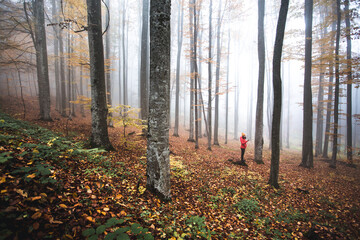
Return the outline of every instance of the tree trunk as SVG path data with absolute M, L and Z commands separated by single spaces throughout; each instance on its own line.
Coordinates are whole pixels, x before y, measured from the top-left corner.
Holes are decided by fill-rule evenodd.
M 147 139 L 147 189 L 158 195 L 163 199 L 170 200 L 170 181 L 169 140 L 169 123 L 170 83 L 170 33 L 170 28 L 171 0 L 152 0 L 150 10 L 150 94 L 148 128 L 149 133 Z
M 312 99 L 311 80 L 312 58 L 312 26 L 313 4 L 313 0 L 305 0 L 305 62 L 304 85 L 304 99 L 303 122 L 303 132 L 302 155 L 302 161 L 300 166 L 308 168 L 313 168 L 313 150 L 312 127 L 313 114 L 312 107 Z
M 123 10 L 122 15 L 123 13 L 122 24 L 122 52 L 123 62 L 122 60 L 123 66 L 123 73 L 122 71 L 123 77 L 123 103 L 124 105 L 128 105 L 127 88 L 127 56 L 126 45 L 125 43 L 128 36 L 125 34 L 126 20 L 126 4 L 124 0 L 123 5 Z
M 340 37 L 341 17 L 340 0 L 336 0 L 337 18 L 337 24 L 336 37 L 335 58 L 335 89 L 334 110 L 334 127 L 333 140 L 333 144 L 332 159 L 330 165 L 331 168 L 336 168 L 336 161 L 338 146 L 338 126 L 339 99 L 339 77 L 340 79 L 339 72 L 339 55 Z
M 194 61 L 193 62 L 194 54 L 194 35 L 193 16 L 194 12 L 192 10 L 192 0 L 190 0 L 189 3 L 189 17 L 190 27 L 189 25 L 190 31 L 190 109 L 189 128 L 190 128 L 188 141 L 193 142 L 195 142 L 194 135 L 194 109 L 195 105 L 194 100 Z
M 141 119 L 143 120 L 147 120 L 148 116 L 148 90 L 149 92 L 148 80 L 149 76 L 148 75 L 148 69 L 147 65 L 149 64 L 148 45 L 149 41 L 149 33 L 148 35 L 149 27 L 149 0 L 143 0 L 142 20 L 141 53 L 141 57 L 140 80 L 141 98 L 140 102 L 141 114 Z
M 55 58 L 54 63 L 55 71 L 54 73 L 55 77 L 56 97 L 56 111 L 60 112 L 61 106 L 61 98 L 60 93 L 61 95 L 60 86 L 59 66 L 59 48 L 58 33 L 59 31 L 57 27 L 55 27 L 53 28 L 54 32 L 54 52 Z M 56 23 L 57 21 L 58 23 L 58 17 L 56 17 L 58 11 L 57 8 L 56 1 L 54 0 L 52 0 L 52 21 Z
M 111 69 L 110 50 L 110 13 L 107 14 L 107 18 L 106 27 L 108 28 L 105 37 L 105 59 L 107 59 L 108 63 L 107 62 L 105 69 L 106 89 L 107 95 L 106 93 L 107 99 L 107 106 L 108 104 L 111 108 L 112 107 L 112 103 L 111 84 Z M 113 127 L 112 114 L 110 111 L 108 114 L 108 126 Z M 106 4 L 108 8 L 109 10 L 110 8 L 110 0 L 106 0 Z
M 192 58 L 194 69 L 194 77 L 193 75 L 194 80 L 194 84 L 195 90 L 194 88 L 195 106 L 195 149 L 199 148 L 198 138 L 199 140 L 199 123 L 198 98 L 198 76 L 197 57 L 197 17 L 196 4 L 196 0 L 191 0 L 193 5 L 192 8 L 193 8 L 193 12 L 194 26 L 193 30 L 194 30 L 193 34 L 194 44 L 193 48 L 194 50 L 194 55 Z
M 265 4 L 265 0 L 258 0 L 258 51 L 259 67 L 258 86 L 257 103 L 256 112 L 255 143 L 254 158 L 255 162 L 259 164 L 263 164 L 262 156 L 263 146 L 263 115 L 264 93 L 264 86 L 265 64 L 265 52 L 264 29 L 264 22 Z
M 289 4 L 289 0 L 282 0 L 281 5 L 278 22 L 276 33 L 276 37 L 275 41 L 273 61 L 273 78 L 274 100 L 273 116 L 272 127 L 272 143 L 271 164 L 269 184 L 277 189 L 279 186 L 278 182 L 279 168 L 280 148 L 279 144 L 280 136 L 280 132 L 282 100 L 282 93 L 281 70 L 281 60 L 282 50 L 285 28 L 288 9 Z
M 66 117 L 66 98 L 65 73 L 64 51 L 64 49 L 62 29 L 60 29 L 59 34 L 59 42 L 60 60 L 60 78 L 61 104 L 60 110 L 61 114 L 61 116 Z
M 334 69 L 333 71 L 334 65 L 333 57 L 334 49 L 335 39 L 332 34 L 331 40 L 330 57 L 331 55 L 329 62 L 329 75 L 328 92 L 327 105 L 326 109 L 327 109 L 326 117 L 325 132 L 324 143 L 324 147 L 322 156 L 325 158 L 328 158 L 328 149 L 330 134 L 331 136 L 330 129 L 331 122 L 333 91 L 333 87 Z M 332 24 L 332 32 L 336 32 L 336 21 L 337 20 L 333 19 Z M 335 12 L 336 6 L 332 8 Z
M 183 6 L 183 2 L 182 0 L 179 4 L 178 21 L 178 30 L 177 28 L 178 36 L 178 48 L 177 55 L 176 76 L 176 90 L 175 111 L 175 121 L 174 132 L 173 136 L 179 137 L 179 132 L 178 134 L 179 126 L 179 108 L 180 88 L 180 71 L 181 55 L 182 51 L 183 31 L 183 21 L 184 13 Z
M 220 77 L 220 72 L 221 52 L 221 25 L 221 3 L 222 1 L 220 0 L 219 3 L 218 21 L 217 26 L 217 53 L 216 68 L 215 97 L 215 109 L 214 130 L 214 145 L 219 145 L 218 137 L 219 119 L 219 97 Z
M 323 59 L 322 59 L 325 54 L 325 52 L 323 44 L 321 44 L 320 49 L 321 47 L 320 68 L 319 85 L 318 98 L 317 119 L 316 130 L 315 157 L 317 157 L 321 155 L 322 154 L 323 134 L 323 100 L 324 91 L 323 82 L 324 75 L 323 64 L 324 64 Z M 322 22 L 321 27 L 321 34 L 320 39 L 323 39 L 326 34 L 326 28 Z M 321 11 L 320 14 L 321 21 L 323 21 L 324 17 Z
M 225 136 L 225 144 L 227 144 L 228 140 L 228 120 L 229 110 L 228 112 L 229 106 L 229 69 L 230 61 L 229 63 L 230 49 L 230 30 L 229 28 L 228 35 L 228 47 L 227 52 L 228 50 L 227 63 L 227 73 L 226 90 L 226 119 Z
M 353 152 L 352 147 L 353 149 L 352 140 L 352 80 L 353 82 L 352 75 L 352 67 L 351 40 L 350 29 L 351 31 L 350 19 L 349 4 L 349 0 L 345 0 L 345 16 L 346 28 L 347 50 L 347 113 L 346 118 L 347 124 L 347 159 L 350 164 L 353 164 L 353 157 L 352 159 Z
M 100 147 L 109 150 L 113 149 L 108 137 L 107 120 L 107 115 L 108 111 L 106 101 L 106 88 L 105 83 L 104 60 L 101 17 L 101 1 L 95 0 L 87 0 L 88 26 L 88 39 L 89 45 L 90 67 L 91 93 L 91 104 L 92 126 L 92 130 L 90 142 L 92 147 Z
M 208 67 L 208 137 L 207 135 L 208 141 L 208 150 L 211 150 L 212 130 L 212 62 L 212 13 L 212 0 L 210 0 L 209 11 L 209 38 Z
M 50 110 L 50 90 L 48 68 L 48 61 L 47 54 L 46 35 L 45 29 L 44 10 L 44 1 L 40 0 L 35 0 L 33 8 L 34 12 L 35 22 L 35 43 L 34 43 L 36 51 L 37 74 L 38 76 L 39 98 L 40 112 L 40 120 L 51 121 Z

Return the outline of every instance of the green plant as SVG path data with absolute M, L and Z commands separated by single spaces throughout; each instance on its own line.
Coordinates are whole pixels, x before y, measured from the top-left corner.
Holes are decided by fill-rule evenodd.
M 13 152 L 2 152 L 4 153 L 0 153 L 0 163 L 5 163 L 10 159 L 12 159 L 11 153 Z
M 119 227 L 115 229 L 116 226 L 124 223 L 125 221 L 122 219 L 110 218 L 112 219 L 108 219 L 106 223 L 95 228 L 90 228 L 83 231 L 82 234 L 85 237 L 90 240 L 97 240 L 101 235 L 104 240 L 120 239 L 123 240 L 130 240 L 130 236 L 136 237 L 136 239 L 147 240 L 154 240 L 153 236 L 149 233 L 147 228 L 143 228 L 140 224 L 134 223 L 130 226 L 125 226 Z M 105 231 L 111 231 L 104 236 Z
M 247 221 L 251 221 L 255 217 L 254 213 L 259 211 L 260 210 L 259 203 L 258 201 L 251 199 L 242 199 L 242 200 L 238 202 L 233 205 L 237 210 L 243 214 L 248 218 Z
M 191 216 L 185 220 L 187 226 L 186 231 L 188 233 L 191 235 L 191 239 L 196 239 L 200 237 L 208 239 L 211 239 L 211 235 L 215 233 L 213 232 L 211 232 L 208 228 L 205 222 L 205 217 L 194 216 Z

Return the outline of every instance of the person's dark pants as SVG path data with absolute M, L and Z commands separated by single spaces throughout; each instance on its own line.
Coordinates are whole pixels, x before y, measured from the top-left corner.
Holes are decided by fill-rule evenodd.
M 245 148 L 241 148 L 241 161 L 244 161 Z

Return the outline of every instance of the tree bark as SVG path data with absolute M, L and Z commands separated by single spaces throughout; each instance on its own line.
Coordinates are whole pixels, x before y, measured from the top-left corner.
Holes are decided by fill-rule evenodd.
M 106 73 L 105 77 L 106 79 L 107 105 L 112 106 L 112 102 L 111 85 L 111 69 L 110 50 L 110 15 L 108 12 L 107 17 L 106 27 L 108 27 L 105 37 L 105 58 L 109 61 L 105 68 L 105 73 Z M 110 111 L 108 114 L 108 125 L 113 128 L 112 114 Z M 108 9 L 110 9 L 110 0 L 106 0 L 106 4 Z
M 279 147 L 280 135 L 281 112 L 282 104 L 282 98 L 281 65 L 281 59 L 283 43 L 286 21 L 289 3 L 289 0 L 282 0 L 279 15 L 274 48 L 273 65 L 273 78 L 274 100 L 273 116 L 272 127 L 272 143 L 271 164 L 269 184 L 275 188 L 279 188 L 278 180 L 279 170 L 280 146 Z
M 304 99 L 303 122 L 303 132 L 302 155 L 302 161 L 300 166 L 308 168 L 313 168 L 313 150 L 312 127 L 313 127 L 312 123 L 313 118 L 312 101 L 311 79 L 312 59 L 312 26 L 313 4 L 313 0 L 305 0 L 305 62 L 304 85 Z
M 169 140 L 169 128 L 170 78 L 170 51 L 171 47 L 170 40 L 170 26 L 171 4 L 171 0 L 152 0 L 150 8 L 150 94 L 148 128 L 147 147 L 147 188 L 161 198 L 167 200 L 171 198 L 170 193 L 170 181 Z
M 50 90 L 48 68 L 47 48 L 46 41 L 45 22 L 44 17 L 44 0 L 35 0 L 33 10 L 34 10 L 35 24 L 35 43 L 34 43 L 36 51 L 37 72 L 38 78 L 39 95 L 40 115 L 40 120 L 51 121 L 50 110 Z
M 91 106 L 92 126 L 92 130 L 90 142 L 92 147 L 100 147 L 109 150 L 113 149 L 108 137 L 107 120 L 107 115 L 108 111 L 106 101 L 105 73 L 104 66 L 104 57 L 102 33 L 101 14 L 101 1 L 97 0 L 87 0 L 88 26 L 88 39 L 89 45 L 90 67 L 91 93 Z
M 264 24 L 265 4 L 265 0 L 258 0 L 258 53 L 259 65 L 258 88 L 256 113 L 255 141 L 254 158 L 255 162 L 259 164 L 263 164 L 262 156 L 263 146 L 263 115 L 264 93 L 264 86 L 265 64 L 265 52 L 264 29 Z
M 338 126 L 339 99 L 339 77 L 340 79 L 339 73 L 340 75 L 339 68 L 339 55 L 340 37 L 341 17 L 340 0 L 336 0 L 337 18 L 337 24 L 336 37 L 335 58 L 335 89 L 334 110 L 334 127 L 333 140 L 333 144 L 332 157 L 330 165 L 331 168 L 336 168 L 336 162 L 338 146 Z
M 228 120 L 229 110 L 228 112 L 229 106 L 229 69 L 230 61 L 229 63 L 230 49 L 230 30 L 229 28 L 228 35 L 228 47 L 227 52 L 228 50 L 227 63 L 227 73 L 226 90 L 226 119 L 225 136 L 225 144 L 227 144 L 228 140 Z

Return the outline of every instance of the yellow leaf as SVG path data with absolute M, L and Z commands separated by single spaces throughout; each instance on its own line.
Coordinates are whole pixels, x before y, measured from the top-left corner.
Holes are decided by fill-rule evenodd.
M 35 196 L 37 197 L 33 197 L 28 200 L 33 201 L 41 199 L 41 196 Z
M 68 207 L 64 204 L 63 204 L 58 205 L 62 208 L 66 208 Z
M 95 222 L 95 221 L 91 216 L 87 216 L 89 217 L 86 217 L 86 221 L 87 220 L 91 222 Z
M 28 174 L 27 178 L 31 178 L 31 179 L 36 177 L 36 174 L 34 173 L 29 175 Z
M 0 182 L 0 184 L 6 182 L 6 177 L 4 176 L 5 177 L 1 177 Z
M 123 196 L 121 194 L 117 194 L 116 197 L 116 199 L 121 199 Z
M 39 152 L 36 148 L 35 150 L 34 148 L 33 153 L 39 153 Z

